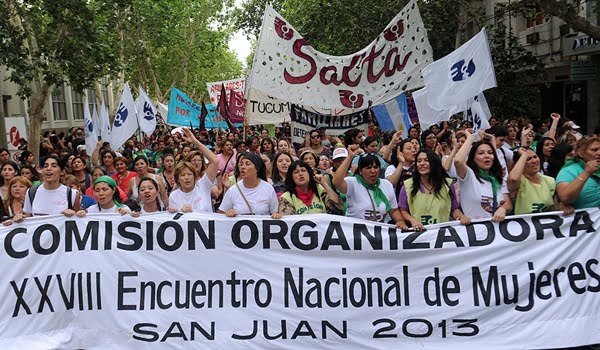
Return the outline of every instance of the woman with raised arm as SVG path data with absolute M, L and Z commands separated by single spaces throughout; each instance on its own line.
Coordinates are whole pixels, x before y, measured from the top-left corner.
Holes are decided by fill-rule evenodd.
M 582 138 L 579 142 L 576 149 L 576 157 L 565 165 L 560 171 L 556 179 L 558 196 L 562 202 L 572 205 L 576 209 L 591 208 L 600 206 L 600 136 Z
M 176 166 L 174 175 L 178 188 L 171 193 L 169 197 L 169 212 L 213 212 L 211 192 L 212 187 L 216 184 L 215 180 L 217 175 L 218 161 L 216 155 L 197 139 L 189 129 L 183 128 L 183 139 L 192 144 L 194 144 L 207 159 L 208 163 L 203 175 L 201 176 L 190 162 L 184 162 L 180 163 Z
M 503 181 L 502 168 L 498 160 L 494 146 L 488 141 L 483 140 L 474 143 L 474 137 L 469 129 L 466 134 L 466 140 L 455 156 L 454 162 L 461 191 L 460 196 L 460 202 L 463 213 L 472 219 L 489 218 L 496 222 L 501 222 L 512 209 L 512 204 L 507 186 Z
M 257 155 L 253 153 L 247 153 L 239 156 L 238 165 L 239 173 L 238 182 L 226 191 L 218 212 L 230 217 L 247 214 L 254 215 L 270 215 L 276 219 L 282 218 L 278 210 L 278 202 L 276 194 L 273 187 L 267 181 L 265 167 L 261 158 Z
M 400 210 L 405 220 L 411 224 L 411 227 L 417 231 L 422 231 L 425 225 L 434 224 L 447 222 L 451 219 L 458 220 L 464 225 L 470 223 L 470 218 L 462 213 L 458 201 L 457 190 L 451 178 L 449 178 L 442 166 L 441 160 L 434 152 L 428 149 L 423 149 L 417 154 L 416 161 L 416 170 L 413 174 L 412 178 L 406 180 L 400 192 L 398 201 Z
M 511 198 L 515 200 L 515 208 L 514 213 L 518 215 L 521 214 L 538 213 L 553 210 L 562 207 L 566 216 L 573 212 L 573 208 L 569 206 L 563 206 L 555 201 L 555 178 L 540 174 L 541 163 L 540 159 L 536 153 L 531 149 L 520 147 L 514 158 L 516 162 L 508 178 L 508 188 L 510 192 Z
M 333 183 L 337 190 L 346 195 L 347 208 L 346 216 L 378 222 L 384 222 L 388 214 L 395 223 L 397 227 L 404 230 L 408 228 L 397 206 L 397 201 L 392 184 L 387 180 L 379 178 L 380 170 L 379 158 L 374 155 L 366 153 L 359 158 L 357 171 L 354 176 L 346 176 L 352 160 L 358 153 L 359 145 L 355 144 L 349 147 L 348 151 L 348 155 L 333 175 Z
M 343 212 L 343 204 L 341 203 L 337 194 L 329 185 L 326 176 L 315 175 L 309 165 L 299 160 L 292 163 L 285 179 L 286 191 L 282 195 L 279 201 L 279 212 L 286 215 L 324 213 L 337 214 Z

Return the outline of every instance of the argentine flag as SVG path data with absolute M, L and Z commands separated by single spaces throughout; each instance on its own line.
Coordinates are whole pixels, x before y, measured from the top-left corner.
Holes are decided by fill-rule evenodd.
M 412 125 L 412 123 L 409 116 L 406 95 L 407 94 L 403 93 L 397 97 L 383 104 L 372 107 L 372 110 L 382 131 L 392 130 L 393 131 L 401 131 L 403 139 L 404 138 L 408 137 L 408 130 Z

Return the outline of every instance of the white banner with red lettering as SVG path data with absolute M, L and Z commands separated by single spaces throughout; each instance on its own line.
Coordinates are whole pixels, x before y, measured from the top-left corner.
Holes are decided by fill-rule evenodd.
M 373 42 L 359 52 L 345 56 L 333 56 L 317 51 L 299 34 L 297 30 L 272 8 L 268 6 L 265 12 L 260 36 L 248 84 L 248 96 L 252 100 L 252 90 L 258 90 L 269 96 L 317 110 L 345 110 L 349 113 L 389 101 L 404 91 L 424 86 L 420 71 L 432 61 L 432 52 L 417 4 L 417 0 L 411 0 Z M 253 116 L 249 115 L 249 121 L 253 122 Z
M 600 210 L 592 209 L 567 217 L 554 213 L 509 217 L 499 224 L 484 220 L 467 226 L 451 223 L 428 226 L 424 233 L 403 233 L 388 225 L 324 214 L 289 216 L 277 221 L 263 215 L 232 218 L 214 214 L 143 214 L 139 218 L 106 214 L 90 215 L 84 219 L 52 216 L 27 219 L 22 223 L 0 228 L 1 248 L 0 349 L 251 349 L 346 349 L 350 350 L 397 349 L 549 349 L 600 343 Z
M 221 93 L 221 89 L 223 85 L 225 86 L 227 98 L 227 102 L 229 103 L 230 97 L 230 91 L 240 92 L 243 98 L 245 96 L 246 82 L 245 78 L 244 78 L 230 80 L 214 82 L 210 82 L 206 83 L 210 99 L 211 104 L 216 107 L 219 101 L 219 98 Z

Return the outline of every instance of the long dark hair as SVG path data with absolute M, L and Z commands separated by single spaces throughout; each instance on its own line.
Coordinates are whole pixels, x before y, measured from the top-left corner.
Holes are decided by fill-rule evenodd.
M 445 189 L 450 190 L 446 180 L 449 177 L 442 165 L 441 159 L 433 151 L 426 149 L 421 149 L 414 158 L 417 159 L 421 153 L 425 154 L 428 160 L 430 169 L 429 178 L 430 183 L 433 185 L 433 191 L 436 197 L 440 197 L 441 191 Z M 421 187 L 421 177 L 417 170 L 415 170 L 412 175 L 413 181 L 411 192 L 411 197 L 414 197 L 418 192 Z M 452 199 L 452 194 L 450 191 L 450 195 Z
M 555 178 L 565 163 L 566 156 L 572 152 L 574 148 L 570 144 L 564 143 L 560 143 L 555 145 L 555 146 L 551 152 L 548 162 L 547 170 L 545 175 Z
M 536 152 L 541 162 L 543 163 L 544 161 L 549 162 L 550 156 L 546 157 L 543 153 L 544 144 L 549 140 L 550 141 L 554 142 L 556 147 L 556 143 L 554 139 L 547 137 L 543 137 L 537 142 Z M 542 163 L 542 167 L 543 169 L 543 165 Z
M 290 161 L 294 161 L 290 153 L 283 151 L 277 153 L 276 154 L 273 160 L 273 164 L 272 175 L 271 177 L 274 183 L 278 182 L 285 181 L 285 179 L 280 177 L 279 171 L 277 168 L 277 163 L 278 159 L 282 156 L 286 156 L 289 157 Z M 288 171 L 289 173 L 289 169 L 288 167 Z
M 496 153 L 495 148 L 488 140 L 482 140 L 477 142 L 473 143 L 472 147 L 470 150 L 466 164 L 472 169 L 476 177 L 479 182 L 483 183 L 479 175 L 479 169 L 474 159 L 476 154 L 479 147 L 483 145 L 488 145 L 492 149 L 493 153 L 493 160 L 492 165 L 489 171 L 489 174 L 497 179 L 498 183 L 502 184 L 503 179 L 502 174 L 502 168 Z
M 160 195 L 160 191 L 159 187 L 157 183 L 153 178 L 147 177 L 143 177 L 138 184 L 137 188 L 138 190 L 138 195 L 139 195 L 141 184 L 146 181 L 147 181 L 151 182 L 156 189 L 157 191 L 157 195 L 155 201 L 156 199 L 157 206 L 159 209 L 159 211 L 162 211 L 163 209 L 160 204 L 160 200 L 159 199 Z
M 397 153 L 399 149 L 401 153 L 402 152 L 404 147 L 407 143 L 412 143 L 411 139 L 406 139 L 402 141 L 398 144 L 398 145 L 390 154 L 390 164 L 395 166 L 396 167 L 403 166 L 403 164 L 399 164 L 399 160 L 397 154 Z
M 293 179 L 293 173 L 294 169 L 298 168 L 302 168 L 306 169 L 309 177 L 309 182 L 308 187 L 312 190 L 314 194 L 318 195 L 318 190 L 316 181 L 314 178 L 313 171 L 308 164 L 301 160 L 297 160 L 292 162 L 287 173 L 285 181 L 285 185 L 286 191 L 290 193 L 290 195 L 296 195 L 296 185 Z
M 7 160 L 3 162 L 0 167 L 0 171 L 7 165 L 11 166 L 16 172 L 15 176 L 19 176 L 20 174 L 20 169 L 16 162 L 9 160 Z M 4 180 L 3 176 L 0 176 L 0 186 L 3 186 L 4 184 Z

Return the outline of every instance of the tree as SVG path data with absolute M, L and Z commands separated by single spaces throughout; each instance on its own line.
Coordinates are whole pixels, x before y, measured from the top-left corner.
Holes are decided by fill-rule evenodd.
M 503 21 L 499 20 L 492 28 L 490 35 L 491 43 L 490 47 L 493 59 L 498 88 L 493 89 L 486 92 L 492 114 L 503 117 L 526 115 L 535 111 L 535 102 L 539 92 L 535 84 L 541 80 L 544 69 L 543 63 L 532 53 L 521 46 L 517 39 L 506 27 Z
M 0 64 L 6 66 L 11 73 L 9 79 L 20 86 L 19 95 L 30 98 L 28 132 L 28 141 L 35 158 L 39 160 L 39 151 L 38 144 L 42 122 L 44 118 L 43 111 L 46 99 L 52 88 L 66 81 L 77 91 L 82 91 L 90 86 L 96 79 L 116 69 L 113 52 L 110 48 L 110 31 L 107 23 L 95 15 L 90 2 L 83 0 L 66 0 L 58 2 L 36 0 L 28 1 L 6 0 L 0 3 L 0 11 L 3 15 L 0 19 Z
M 545 14 L 555 16 L 563 20 L 568 26 L 577 31 L 585 33 L 596 39 L 600 39 L 600 26 L 594 24 L 584 17 L 579 15 L 578 8 L 584 1 L 578 0 L 574 1 L 558 0 L 527 0 L 530 2 L 534 1 L 538 5 L 540 6 Z M 597 14 L 600 10 L 600 1 L 596 0 L 588 1 L 589 2 L 593 2 L 595 7 L 595 11 Z

